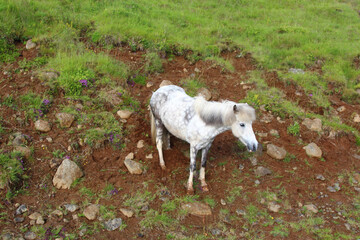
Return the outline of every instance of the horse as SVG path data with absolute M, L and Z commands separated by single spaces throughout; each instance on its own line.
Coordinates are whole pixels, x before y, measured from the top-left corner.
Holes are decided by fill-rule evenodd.
M 187 184 L 187 194 L 194 194 L 193 183 L 193 175 L 196 165 L 196 155 L 200 149 L 202 152 L 199 179 L 201 183 L 201 188 L 203 192 L 209 191 L 208 186 L 205 180 L 205 171 L 207 154 L 216 136 L 221 133 L 231 129 L 234 136 L 237 138 L 247 147 L 248 151 L 256 151 L 259 146 L 252 128 L 252 123 L 255 119 L 255 110 L 246 103 L 237 103 L 230 101 L 214 102 L 216 101 L 207 101 L 202 97 L 189 97 L 182 88 L 174 85 L 167 85 L 160 88 L 153 93 L 150 100 L 151 135 L 154 144 L 156 142 L 161 169 L 166 170 L 162 149 L 164 143 L 166 148 L 170 148 L 170 140 L 169 133 L 176 137 L 190 143 L 190 172 Z

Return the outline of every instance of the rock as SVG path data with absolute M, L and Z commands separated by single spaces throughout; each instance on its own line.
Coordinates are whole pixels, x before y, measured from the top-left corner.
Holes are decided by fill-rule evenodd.
M 61 211 L 57 209 L 53 211 L 49 214 L 49 216 L 50 218 L 54 216 L 55 216 L 59 219 L 60 219 L 64 216 L 63 215 L 62 211 Z
M 117 115 L 122 119 L 129 119 L 133 112 L 128 110 L 119 110 L 118 112 L 117 110 Z
M 25 145 L 27 141 L 26 140 L 26 139 L 23 134 L 22 134 L 19 132 L 18 132 L 14 134 L 14 138 L 12 142 L 13 146 L 20 146 Z
M 16 146 L 14 149 L 14 151 L 19 152 L 23 155 L 21 156 L 23 156 L 28 159 L 31 157 L 31 152 L 30 148 L 21 146 Z
M 275 129 L 271 129 L 270 131 L 270 135 L 277 136 L 279 136 L 279 132 L 276 130 Z
M 254 182 L 257 186 L 258 184 L 259 186 L 260 182 L 259 180 L 255 180 Z
M 151 82 L 147 82 L 146 87 L 149 88 L 153 86 L 155 84 Z
M 360 173 L 354 173 L 353 175 L 354 179 L 358 182 L 356 183 L 360 183 Z
M 102 94 L 101 95 L 104 100 L 108 102 L 112 105 L 114 106 L 118 106 L 124 101 L 121 98 L 121 96 L 122 94 L 115 90 L 105 91 L 107 90 L 102 90 Z
M 137 144 L 137 148 L 139 148 L 139 149 L 144 147 L 144 140 L 139 140 Z
M 64 208 L 68 211 L 70 212 L 74 212 L 79 209 L 79 206 L 75 204 L 64 204 Z
M 245 168 L 243 164 L 239 164 L 239 170 L 243 170 Z
M 55 159 L 51 159 L 49 162 L 50 168 L 54 168 L 59 166 L 61 164 L 61 160 L 57 158 L 53 158 Z
M 50 137 L 46 137 L 46 140 L 50 143 L 54 142 L 52 141 L 54 140 Z
M 202 217 L 204 216 L 208 216 L 212 215 L 211 208 L 206 204 L 198 202 L 193 202 L 189 203 L 186 203 L 181 205 L 181 208 L 186 211 L 190 214 L 196 216 Z
M 76 163 L 68 159 L 64 159 L 62 163 L 57 170 L 53 179 L 53 183 L 56 188 L 61 189 L 69 189 L 72 183 L 78 178 L 82 177 L 83 173 Z
M 24 217 L 15 217 L 14 220 L 15 223 L 20 223 L 24 222 Z
M 112 231 L 117 229 L 118 228 L 122 225 L 122 219 L 120 218 L 117 218 L 104 222 L 104 226 L 108 231 Z
M 142 168 L 143 167 L 142 164 L 129 159 L 125 159 L 124 163 L 128 170 L 131 174 L 142 174 L 143 171 Z
M 36 47 L 36 45 L 33 41 L 32 43 L 32 39 L 29 39 L 26 43 L 26 49 L 28 50 L 32 49 Z
M 151 153 L 147 155 L 144 157 L 147 159 L 153 159 L 153 155 Z
M 217 236 L 221 235 L 221 230 L 220 230 L 216 228 L 212 229 L 211 230 L 211 234 L 215 236 Z
M 315 213 L 318 213 L 318 208 L 313 204 L 306 204 L 308 205 L 304 205 L 304 207 L 306 210 L 307 211 L 317 214 Z
M 203 87 L 201 88 L 197 91 L 197 96 L 201 96 L 207 101 L 209 101 L 212 97 L 212 96 L 211 92 L 207 89 Z
M 56 115 L 56 119 L 57 118 L 59 122 L 61 127 L 64 128 L 69 128 L 72 124 L 75 118 L 74 115 L 67 113 L 57 113 Z
M 236 212 L 237 215 L 240 216 L 245 216 L 246 214 L 247 213 L 243 210 L 237 209 Z
M 36 239 L 37 235 L 33 232 L 29 231 L 24 234 L 24 238 L 27 240 L 31 240 Z
M 268 133 L 267 133 L 260 132 L 256 134 L 260 137 L 267 137 L 268 135 Z
M 269 113 L 264 114 L 263 116 L 260 120 L 260 122 L 269 123 L 273 120 L 274 116 Z
M 320 148 L 314 143 L 311 143 L 306 146 L 302 148 L 305 149 L 306 152 L 308 156 L 312 157 L 321 158 L 322 156 L 322 152 Z
M 317 174 L 316 177 L 317 181 L 318 180 L 324 181 L 325 179 L 325 177 L 323 175 L 319 174 Z
M 41 132 L 49 132 L 51 129 L 50 124 L 46 121 L 39 119 L 41 120 L 37 120 L 35 123 L 35 129 Z
M 163 80 L 159 86 L 159 88 L 165 86 L 170 85 L 174 85 L 171 81 L 167 80 Z
M 28 209 L 26 205 L 24 204 L 21 205 L 16 209 L 15 214 L 18 215 L 22 214 L 28 211 Z
M 221 199 L 220 201 L 221 205 L 225 206 L 226 204 L 225 200 Z
M 316 118 L 312 120 L 308 118 L 305 118 L 303 122 L 301 123 L 304 125 L 310 130 L 313 131 L 318 131 L 318 132 L 322 130 L 322 123 L 320 119 Z
M 39 75 L 40 78 L 47 81 L 51 80 L 56 79 L 59 77 L 59 73 L 52 71 L 47 71 L 45 72 L 41 72 Z
M 272 173 L 272 171 L 270 169 L 260 166 L 255 170 L 255 174 L 260 177 L 267 175 L 273 174 Z
M 341 106 L 337 108 L 338 113 L 339 112 L 342 112 L 346 110 L 346 107 L 345 106 Z
M 130 218 L 134 215 L 134 211 L 128 209 L 122 208 L 120 210 L 122 214 L 123 214 L 127 217 Z
M 354 116 L 353 121 L 357 123 L 359 123 L 360 121 L 360 115 L 356 113 Z
M 305 71 L 302 69 L 295 68 L 291 68 L 287 71 L 290 73 L 297 74 L 305 74 Z
M 29 218 L 29 219 L 33 220 L 37 220 L 39 217 L 43 217 L 42 216 L 39 212 L 35 212 L 33 213 L 28 216 Z
M 97 214 L 98 216 L 99 210 L 99 206 L 96 204 L 92 204 L 88 206 L 84 209 L 83 213 L 88 220 L 92 220 L 96 219 Z
M 42 216 L 38 217 L 36 220 L 36 224 L 39 225 L 43 225 L 45 222 Z
M 252 166 L 256 166 L 258 161 L 256 157 L 250 157 L 250 161 L 252 165 Z
M 133 160 L 134 158 L 134 153 L 132 152 L 128 154 L 125 158 L 126 159 L 128 159 Z
M 6 233 L 2 235 L 1 234 L 1 239 L 4 240 L 13 240 L 14 238 L 14 234 L 10 233 Z
M 281 206 L 277 204 L 274 202 L 270 202 L 269 201 L 268 208 L 271 212 L 275 212 L 275 213 L 279 212 L 279 211 L 281 207 Z
M 280 160 L 284 159 L 286 155 L 286 153 L 287 153 L 285 149 L 272 144 L 268 144 L 267 147 L 267 154 L 273 158 Z

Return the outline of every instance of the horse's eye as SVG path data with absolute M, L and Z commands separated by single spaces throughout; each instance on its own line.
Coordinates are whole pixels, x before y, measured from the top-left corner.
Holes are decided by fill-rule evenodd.
M 240 123 L 241 128 L 242 127 L 245 127 L 245 124 L 244 123 Z

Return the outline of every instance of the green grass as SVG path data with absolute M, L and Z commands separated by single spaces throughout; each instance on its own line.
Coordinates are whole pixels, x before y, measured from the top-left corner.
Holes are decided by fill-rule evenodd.
M 201 88 L 206 86 L 205 85 L 200 79 L 196 78 L 190 78 L 181 80 L 181 81 L 182 86 L 185 88 L 187 94 L 193 97 L 197 95 L 197 91 Z
M 300 134 L 300 126 L 298 122 L 294 122 L 293 124 L 288 126 L 287 131 L 290 134 L 294 136 L 296 136 Z

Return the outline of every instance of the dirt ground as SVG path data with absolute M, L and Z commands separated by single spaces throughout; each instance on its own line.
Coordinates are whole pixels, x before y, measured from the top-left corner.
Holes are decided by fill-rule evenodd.
M 26 204 L 30 213 L 34 211 L 46 213 L 66 203 L 75 203 L 81 205 L 86 198 L 79 193 L 79 187 L 87 187 L 99 194 L 108 183 L 119 189 L 118 193 L 109 199 L 101 198 L 98 204 L 115 206 L 117 215 L 125 221 L 127 227 L 121 231 L 109 231 L 102 229 L 92 235 L 83 237 L 83 239 L 166 239 L 167 233 L 160 228 L 149 230 L 142 229 L 139 225 L 143 215 L 127 218 L 118 211 L 123 206 L 124 196 L 132 196 L 141 188 L 153 193 L 167 189 L 171 197 L 181 197 L 186 195 L 185 183 L 188 177 L 189 160 L 184 154 L 190 145 L 172 137 L 172 148 L 164 152 L 167 171 L 160 170 L 157 149 L 151 144 L 149 119 L 147 105 L 151 95 L 163 80 L 168 80 L 181 87 L 181 80 L 187 78 L 192 74 L 199 76 L 213 95 L 213 100 L 229 99 L 235 102 L 245 98 L 246 92 L 257 86 L 246 82 L 251 71 L 257 69 L 257 64 L 249 54 L 243 57 L 236 58 L 237 52 L 225 53 L 223 57 L 230 60 L 235 68 L 234 72 L 223 72 L 221 68 L 208 61 L 201 61 L 191 64 L 182 56 L 177 56 L 171 61 L 163 62 L 164 72 L 149 76 L 147 80 L 155 85 L 149 88 L 141 85 L 127 86 L 128 90 L 141 104 L 141 110 L 137 112 L 123 125 L 126 132 L 126 147 L 121 150 L 114 149 L 109 145 L 96 149 L 85 146 L 75 150 L 67 151 L 70 142 L 76 140 L 77 128 L 76 120 L 71 128 L 74 132 L 59 128 L 57 124 L 53 124 L 52 130 L 45 134 L 40 134 L 36 131 L 32 120 L 25 120 L 25 124 L 21 124 L 16 118 L 24 118 L 24 114 L 5 106 L 0 107 L 4 127 L 9 130 L 0 138 L 1 151 L 12 151 L 12 146 L 8 144 L 10 135 L 15 132 L 20 132 L 29 136 L 34 150 L 33 159 L 26 162 L 28 181 L 27 194 L 20 194 L 9 202 L 4 200 L 5 190 L 1 191 L 3 210 L 8 213 L 6 219 L 0 220 L 0 230 L 20 233 L 20 227 L 30 223 L 28 217 L 22 224 L 14 223 L 15 203 Z M 258 140 L 264 147 L 263 153 L 251 155 L 257 157 L 258 165 L 270 168 L 272 174 L 259 178 L 253 173 L 257 166 L 253 166 L 249 160 L 249 155 L 243 148 L 239 147 L 235 138 L 230 132 L 223 133 L 216 138 L 209 153 L 206 177 L 210 192 L 201 192 L 197 179 L 195 181 L 195 192 L 199 197 L 199 202 L 208 197 L 215 199 L 216 205 L 212 210 L 212 216 L 204 218 L 189 215 L 179 222 L 189 230 L 181 233 L 188 237 L 203 233 L 209 239 L 216 239 L 209 231 L 219 222 L 223 222 L 241 238 L 241 233 L 245 231 L 243 227 L 244 219 L 233 221 L 224 221 L 221 209 L 226 208 L 230 215 L 236 215 L 237 209 L 243 209 L 251 203 L 261 209 L 268 208 L 259 201 L 259 191 L 286 191 L 286 196 L 282 196 L 284 201 L 288 201 L 288 206 L 283 212 L 271 213 L 272 217 L 294 222 L 299 221 L 304 217 L 300 210 L 302 205 L 310 203 L 320 206 L 331 206 L 336 207 L 338 203 L 351 205 L 353 198 L 348 194 L 355 192 L 346 180 L 342 182 L 340 191 L 333 193 L 327 192 L 327 187 L 339 181 L 339 176 L 359 172 L 360 163 L 358 157 L 359 151 L 353 135 L 338 131 L 333 137 L 329 136 L 331 130 L 325 127 L 321 133 L 311 131 L 301 124 L 300 136 L 293 136 L 287 133 L 287 127 L 294 122 L 291 116 L 280 120 L 275 116 L 269 123 L 259 121 L 268 112 L 257 110 L 257 120 L 253 125 Z M 53 150 L 62 149 L 71 157 L 78 155 L 88 156 L 80 163 L 85 175 L 79 186 L 68 190 L 53 190 L 52 179 L 56 170 L 50 168 L 49 163 Z M 18 96 L 31 91 L 42 95 L 49 88 L 32 71 L 15 73 L 10 77 L 3 73 L 8 68 L 17 68 L 17 62 L 9 66 L 5 66 L 0 74 L 0 95 L 2 99 L 8 95 Z M 285 86 L 278 78 L 276 73 L 269 71 L 266 75 L 267 83 L 282 90 L 289 100 L 298 101 L 300 106 L 307 111 L 321 114 L 324 110 L 313 106 L 305 93 L 299 98 L 294 91 L 303 91 L 295 86 Z M 144 51 L 133 52 L 126 47 L 111 50 L 108 54 L 134 68 L 142 66 Z M 62 224 L 67 232 L 77 232 L 82 222 L 93 224 L 82 216 L 79 220 L 73 220 L 70 212 L 61 220 L 47 219 L 44 229 Z M 359 123 L 353 123 L 350 115 L 354 112 L 360 113 L 360 105 L 350 105 L 340 100 L 339 96 L 332 96 L 332 107 L 345 106 L 346 110 L 338 115 L 345 122 L 359 130 Z M 134 152 L 136 160 L 141 160 L 146 167 L 146 172 L 139 176 L 129 174 L 123 162 L 129 152 Z M 279 161 L 266 154 L 265 146 L 269 143 L 284 147 L 287 152 L 296 157 L 289 162 Z M 303 146 L 314 141 L 323 151 L 323 160 L 307 157 Z M 344 225 L 344 220 L 340 218 L 337 224 L 331 221 L 331 213 L 317 213 L 326 219 L 326 226 L 338 232 L 348 232 Z M 56 122 L 55 115 L 59 110 L 59 104 L 68 103 L 61 92 L 54 101 L 47 117 L 50 122 Z M 237 197 L 233 203 L 221 206 L 221 199 L 226 199 L 231 188 L 242 185 L 243 196 Z M 289 239 L 313 239 L 312 233 L 290 231 Z M 18 60 L 25 58 L 30 60 L 37 56 L 37 50 L 26 50 L 24 46 L 20 46 L 22 53 Z M 269 234 L 272 228 L 254 225 L 254 229 L 259 228 L 265 235 L 265 239 L 280 239 Z M 162 200 L 157 198 L 150 203 L 149 209 L 161 209 Z M 136 145 L 139 140 L 145 140 L 145 147 L 138 149 Z M 323 174 L 325 181 L 316 180 L 316 174 Z M 275 136 L 269 133 L 273 128 L 280 134 Z M 152 160 L 144 157 L 152 152 Z M 53 142 L 48 142 L 45 137 L 51 137 Z M 328 194 L 325 198 L 321 196 L 320 192 Z M 114 112 L 109 105 L 107 111 Z M 257 179 L 261 184 L 254 184 Z M 43 189 L 45 183 L 49 188 Z M 268 133 L 265 137 L 262 133 Z

